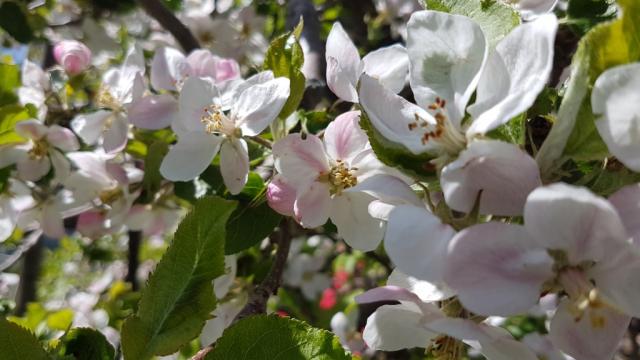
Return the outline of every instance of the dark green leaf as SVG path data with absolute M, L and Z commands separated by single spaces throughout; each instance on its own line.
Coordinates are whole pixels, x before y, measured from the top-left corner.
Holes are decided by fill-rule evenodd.
M 107 340 L 104 335 L 95 329 L 85 328 L 77 328 L 71 330 L 60 339 L 61 343 L 56 349 L 59 356 L 72 356 L 77 360 L 113 360 L 115 357 L 115 351 L 113 347 Z
M 197 336 L 217 304 L 213 291 L 212 280 L 224 273 L 224 248 L 225 226 L 230 215 L 236 207 L 236 203 L 217 197 L 206 197 L 198 201 L 179 226 L 172 242 L 150 278 L 142 294 L 137 313 L 126 320 L 123 326 L 123 351 L 126 359 L 139 360 L 149 359 L 154 355 L 170 355 Z
M 150 146 L 149 146 L 145 162 L 143 184 L 143 190 L 144 188 L 147 203 L 151 202 L 156 193 L 159 189 L 163 178 L 159 171 L 162 161 L 168 150 L 168 146 L 165 142 L 157 141 Z
M 23 10 L 23 8 L 16 3 L 8 1 L 0 4 L 0 28 L 3 29 L 16 40 L 22 43 L 27 43 L 33 39 L 33 32 L 29 25 L 26 14 Z
M 297 320 L 275 316 L 262 315 L 245 318 L 225 331 L 221 339 L 219 339 L 213 351 L 208 353 L 205 360 L 252 359 L 276 359 L 299 360 L 311 359 L 316 360 L 345 360 L 353 358 L 343 350 L 337 337 L 328 331 L 314 328 L 303 322 Z
M 262 240 L 271 234 L 282 218 L 283 217 L 271 209 L 265 201 L 257 205 L 251 203 L 240 205 L 232 214 L 227 225 L 226 230 L 227 234 L 225 244 L 225 254 L 234 254 L 258 244 Z
M 51 359 L 45 351 L 36 338 L 31 332 L 14 323 L 9 321 L 0 316 L 0 357 L 4 360 L 40 360 Z

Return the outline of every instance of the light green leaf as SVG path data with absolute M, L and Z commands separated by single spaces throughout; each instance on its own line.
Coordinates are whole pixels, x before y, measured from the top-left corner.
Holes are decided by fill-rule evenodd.
M 216 305 L 216 301 L 213 291 L 212 280 L 224 273 L 224 243 L 226 222 L 236 206 L 235 202 L 216 197 L 206 197 L 197 201 L 192 211 L 187 215 L 179 226 L 172 242 L 150 278 L 140 300 L 137 313 L 125 321 L 122 332 L 124 359 L 141 360 L 148 359 L 155 355 L 168 355 L 175 352 L 183 345 L 198 336 Z
M 239 360 L 258 359 L 272 359 L 303 360 L 307 359 L 320 360 L 332 360 L 351 359 L 352 357 L 345 353 L 337 337 L 325 330 L 314 328 L 303 322 L 297 320 L 270 315 L 262 315 L 245 318 L 225 331 L 213 350 L 207 354 L 205 360 L 222 360 L 235 359 Z
M 17 105 L 7 105 L 0 108 L 0 146 L 3 145 L 19 143 L 25 141 L 26 139 L 16 133 L 15 126 L 18 122 L 31 118 L 28 109 Z
M 60 343 L 56 349 L 56 353 L 60 356 L 72 356 L 73 359 L 80 360 L 113 360 L 115 357 L 115 350 L 102 333 L 94 329 L 86 328 L 77 328 L 71 330 L 60 339 Z
M 48 327 L 51 329 L 65 331 L 70 328 L 73 321 L 74 314 L 71 309 L 61 309 L 63 310 L 56 311 L 48 315 L 46 322 Z
M 0 79 L 2 79 L 0 82 L 0 106 L 16 103 L 18 99 L 15 93 L 15 89 L 17 89 L 20 85 L 20 73 L 18 67 L 15 65 L 3 63 L 0 63 Z
M 33 360 L 50 359 L 50 357 L 45 351 L 36 338 L 31 332 L 14 323 L 9 321 L 0 316 L 0 340 L 1 358 L 4 360 Z
M 571 79 L 559 110 L 558 118 L 545 142 L 538 153 L 537 160 L 542 172 L 546 177 L 567 158 L 572 158 L 582 160 L 592 160 L 601 159 L 607 156 L 606 146 L 598 134 L 594 123 L 595 117 L 590 108 L 590 100 L 591 88 L 601 73 L 610 68 L 640 60 L 640 2 L 633 0 L 620 0 L 619 4 L 623 12 L 622 17 L 614 21 L 603 23 L 595 27 L 583 37 L 573 58 Z
M 303 27 L 302 20 L 293 31 L 282 35 L 273 40 L 268 48 L 263 66 L 264 70 L 271 70 L 276 77 L 287 77 L 290 81 L 290 94 L 288 99 L 280 113 L 277 121 L 283 121 L 292 113 L 296 110 L 302 99 L 304 93 L 306 80 L 301 71 L 302 66 L 304 62 L 304 55 L 298 39 Z
M 482 29 L 490 44 L 495 45 L 503 38 L 514 28 L 520 24 L 520 18 L 518 14 L 515 10 L 499 1 L 493 0 L 425 0 L 424 3 L 427 9 L 432 10 L 445 12 L 467 16 L 477 22 Z

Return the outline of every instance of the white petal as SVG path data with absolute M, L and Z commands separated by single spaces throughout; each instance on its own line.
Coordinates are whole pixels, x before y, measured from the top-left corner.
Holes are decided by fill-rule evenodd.
M 381 48 L 370 53 L 363 58 L 364 72 L 374 78 L 378 79 L 382 85 L 386 87 L 394 93 L 398 93 L 404 88 L 407 78 L 409 66 L 409 60 L 406 49 L 402 45 L 396 44 L 391 46 Z
M 437 283 L 442 280 L 448 244 L 455 234 L 454 230 L 448 225 L 442 223 L 439 218 L 422 208 L 409 205 L 402 205 L 396 207 L 390 214 L 385 237 L 385 248 L 390 258 L 402 272 L 419 279 Z
M 410 61 L 410 76 L 411 86 L 418 104 L 425 108 L 435 102 L 436 97 L 446 100 L 448 112 L 451 121 L 458 127 L 464 114 L 464 110 L 477 84 L 488 53 L 488 45 L 485 37 L 479 25 L 467 17 L 432 11 L 421 11 L 413 14 L 407 26 L 407 45 Z
M 170 150 L 163 160 L 160 169 L 161 174 L 168 180 L 177 181 L 185 181 L 192 180 L 204 171 L 211 163 L 219 149 L 222 138 L 217 136 L 199 132 L 194 132 L 181 135 L 178 141 Z
M 172 124 L 174 131 L 180 132 L 179 128 L 191 132 L 204 132 L 204 126 L 201 121 L 202 117 L 212 104 L 214 106 L 214 98 L 218 96 L 218 91 L 212 83 L 206 80 L 194 77 L 190 77 L 185 82 L 181 91 L 179 99 L 179 115 Z
M 640 316 L 640 280 L 637 275 L 640 270 L 640 248 L 634 244 L 625 244 L 618 247 L 617 256 L 613 255 L 608 259 L 591 268 L 589 272 L 590 277 L 595 281 L 596 287 L 607 303 L 624 313 L 631 316 Z
M 362 72 L 362 63 L 357 49 L 339 22 L 335 22 L 328 36 L 326 44 L 327 80 L 327 84 L 333 93 L 344 101 L 353 102 L 358 102 L 358 97 L 356 90 L 356 85 L 359 77 Z
M 558 23 L 555 15 L 551 14 L 540 17 L 534 21 L 521 25 L 508 34 L 496 47 L 481 76 L 477 91 L 476 103 L 468 108 L 468 112 L 474 117 L 474 121 L 466 134 L 483 134 L 507 122 L 517 115 L 527 110 L 533 103 L 546 84 L 553 66 L 553 50 Z
M 111 123 L 107 127 L 105 134 L 104 132 L 103 146 L 106 152 L 111 154 L 119 152 L 126 146 L 128 138 L 129 124 L 127 119 L 124 114 L 116 113 L 112 119 L 111 117 Z
M 543 282 L 552 278 L 552 259 L 530 239 L 522 226 L 493 222 L 473 226 L 462 231 L 456 235 L 449 246 L 444 279 L 449 286 L 456 291 L 462 304 L 469 310 L 482 315 L 491 315 L 508 316 L 524 312 L 537 303 Z
M 399 269 L 394 269 L 387 280 L 387 285 L 396 286 L 408 289 L 419 297 L 423 302 L 429 302 L 440 301 L 451 297 L 455 294 L 453 290 L 449 288 L 443 283 L 433 283 L 417 279 L 417 278 L 409 276 L 403 273 Z
M 103 110 L 99 110 L 95 112 L 87 114 L 81 114 L 75 117 L 71 122 L 71 127 L 76 134 L 88 145 L 92 145 L 96 143 L 102 134 L 104 126 L 109 117 L 113 115 L 113 111 Z
M 151 72 L 150 77 L 153 88 L 157 90 L 177 90 L 176 86 L 176 82 L 181 80 L 189 74 L 190 69 L 185 57 L 179 50 L 168 47 L 162 47 L 157 49 L 151 64 Z
M 570 264 L 577 264 L 583 261 L 598 261 L 611 258 L 620 244 L 624 244 L 628 239 L 625 229 L 616 211 L 608 201 L 593 194 L 588 189 L 558 183 L 536 189 L 529 197 L 525 206 L 524 214 L 525 226 L 534 240 L 547 249 L 566 250 Z
M 435 338 L 439 334 L 426 330 L 421 323 L 422 313 L 418 307 L 412 304 L 401 304 L 399 305 L 384 305 L 380 307 L 368 318 L 363 334 L 364 340 L 369 347 L 376 350 L 393 351 L 418 347 L 427 347 L 431 339 Z
M 60 211 L 58 207 L 54 201 L 50 200 L 42 205 L 42 211 L 41 215 L 40 224 L 45 235 L 52 237 L 56 239 L 60 239 L 65 236 L 65 232 L 63 222 Z
M 424 207 L 424 203 L 422 201 L 411 188 L 411 187 L 402 180 L 394 176 L 383 174 L 382 174 L 369 177 L 355 186 L 346 190 L 347 192 L 356 191 L 364 192 L 376 198 L 385 202 L 397 205 L 404 204 L 413 205 L 419 207 Z
M 558 2 L 558 0 L 520 0 L 514 7 L 519 11 L 521 15 L 524 20 L 532 20 L 536 18 L 541 15 L 551 12 L 554 8 Z
M 17 168 L 19 177 L 24 180 L 35 181 L 39 180 L 49 172 L 51 168 L 51 163 L 49 157 L 45 156 L 41 158 L 37 159 L 33 159 L 27 156 L 17 161 Z
M 299 223 L 306 228 L 314 228 L 325 224 L 330 214 L 331 208 L 331 199 L 328 185 L 326 184 L 318 182 L 314 182 L 304 191 L 300 191 L 294 204 L 294 210 L 295 216 Z
M 231 194 L 238 194 L 244 187 L 247 181 L 249 172 L 249 158 L 247 144 L 243 139 L 237 139 L 235 140 L 223 141 L 220 150 L 220 164 L 221 172 L 225 185 Z
M 482 191 L 480 202 L 480 213 L 508 216 L 521 215 L 525 201 L 530 192 L 541 184 L 538 167 L 534 159 L 515 145 L 505 142 L 486 140 L 475 140 L 460 154 L 458 159 L 443 168 L 441 176 L 441 184 L 447 205 L 455 210 L 467 213 L 471 211 L 477 198 L 479 191 Z
M 571 313 L 569 301 L 563 300 L 551 321 L 549 333 L 550 339 L 556 347 L 579 360 L 596 360 L 611 359 L 617 350 L 620 342 L 632 318 L 617 313 L 605 307 L 598 309 L 597 315 L 604 316 L 605 320 L 603 327 L 592 327 L 591 310 L 588 310 L 578 322 Z
M 617 191 L 609 197 L 609 201 L 615 208 L 628 233 L 633 239 L 636 244 L 640 244 L 640 184 L 632 184 L 624 187 Z
M 134 125 L 141 128 L 155 130 L 164 128 L 170 125 L 178 115 L 178 103 L 173 96 L 166 94 L 162 95 L 150 95 L 132 103 L 128 110 L 129 121 Z
M 377 131 L 384 137 L 389 140 L 403 145 L 414 154 L 420 154 L 430 150 L 439 149 L 439 145 L 433 142 L 423 142 L 424 130 L 419 126 L 412 129 L 411 124 L 415 123 L 418 117 L 435 127 L 436 122 L 434 118 L 422 108 L 411 103 L 382 86 L 377 80 L 363 73 L 360 82 L 359 92 L 361 105 L 368 118 Z
M 289 96 L 289 78 L 280 77 L 262 84 L 252 86 L 241 93 L 230 112 L 232 120 L 236 122 L 236 127 L 242 129 L 243 135 L 250 136 L 254 136 L 259 134 L 278 116 Z
M 33 119 L 23 121 L 19 122 L 15 125 L 15 131 L 21 136 L 29 139 L 38 140 L 42 139 L 48 132 L 48 128 L 43 124 L 40 121 Z
M 13 207 L 9 198 L 4 196 L 0 198 L 0 244 L 6 240 L 12 235 L 16 225 L 17 214 Z
M 49 130 L 46 136 L 47 142 L 52 145 L 65 152 L 76 151 L 79 149 L 79 145 L 78 140 L 75 135 L 72 131 L 66 128 L 62 127 L 58 125 L 52 125 Z
M 360 192 L 344 192 L 340 195 L 334 196 L 331 203 L 331 212 L 330 217 L 332 221 L 336 226 L 339 234 L 349 246 L 362 251 L 371 251 L 376 249 L 383 237 L 384 233 L 383 223 L 378 219 L 372 217 L 368 211 L 368 206 L 374 198 L 366 193 Z
M 342 114 L 329 124 L 325 130 L 324 137 L 324 141 L 328 155 L 335 160 L 350 160 L 367 147 L 368 143 L 368 139 L 366 133 L 361 129 L 359 124 L 360 114 L 358 111 L 351 111 Z
M 67 178 L 71 172 L 71 165 L 68 159 L 60 152 L 52 148 L 49 153 L 51 164 L 54 170 L 54 176 L 53 182 L 62 184 Z
M 597 129 L 612 154 L 618 158 L 624 165 L 635 171 L 640 171 L 640 63 L 634 63 L 613 68 L 606 71 L 596 80 L 591 97 L 592 109 L 595 114 L 601 115 L 596 122 Z
M 316 135 L 308 135 L 303 139 L 300 134 L 291 134 L 273 144 L 273 154 L 275 158 L 275 167 L 287 180 L 295 188 L 306 187 L 309 183 L 314 181 L 320 176 L 328 173 L 330 169 L 322 141 Z

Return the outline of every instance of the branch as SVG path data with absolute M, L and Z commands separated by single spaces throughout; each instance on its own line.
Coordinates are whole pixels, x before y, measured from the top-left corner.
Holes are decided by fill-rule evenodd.
M 142 235 L 141 231 L 128 231 L 128 271 L 125 280 L 132 285 L 132 290 L 135 291 L 139 288 L 137 280 L 137 272 L 139 265 L 139 255 L 141 243 Z
M 15 316 L 23 316 L 27 309 L 27 305 L 37 299 L 37 282 L 39 278 L 42 263 L 43 253 L 43 242 L 46 235 L 40 235 L 36 243 L 31 246 L 24 254 L 22 269 L 21 273 L 15 312 Z
M 200 48 L 200 46 L 197 40 L 188 28 L 159 0 L 138 0 L 139 5 L 146 11 L 146 13 L 160 23 L 162 27 L 171 33 L 187 54 L 194 50 Z

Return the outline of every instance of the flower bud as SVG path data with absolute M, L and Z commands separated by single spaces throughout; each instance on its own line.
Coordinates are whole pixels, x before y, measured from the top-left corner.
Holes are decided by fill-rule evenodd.
M 238 64 L 235 60 L 231 59 L 219 58 L 215 64 L 216 76 L 215 80 L 218 82 L 221 82 L 229 80 L 236 79 L 240 77 L 240 69 Z
M 80 42 L 73 40 L 65 40 L 56 44 L 53 51 L 56 62 L 61 65 L 69 75 L 75 75 L 81 73 L 89 67 L 91 63 L 91 52 L 89 48 Z

